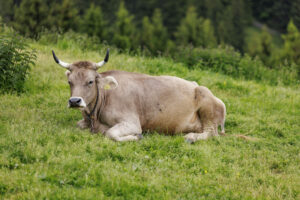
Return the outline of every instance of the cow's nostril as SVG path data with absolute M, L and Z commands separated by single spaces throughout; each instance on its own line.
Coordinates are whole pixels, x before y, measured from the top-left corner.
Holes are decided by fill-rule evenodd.
M 82 99 L 80 98 L 73 97 L 69 99 L 69 104 L 71 107 L 75 107 L 80 106 Z

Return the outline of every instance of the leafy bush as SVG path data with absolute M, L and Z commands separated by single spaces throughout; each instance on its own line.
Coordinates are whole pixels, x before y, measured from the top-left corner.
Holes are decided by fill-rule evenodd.
M 292 84 L 300 81 L 297 79 L 296 66 L 282 66 L 280 70 L 278 69 L 269 69 L 257 58 L 253 59 L 247 55 L 242 55 L 230 47 L 223 48 L 223 47 L 208 49 L 188 47 L 183 47 L 177 52 L 173 56 L 176 60 L 187 64 L 189 68 L 199 68 L 216 72 L 218 72 L 238 78 L 243 78 L 249 80 L 256 80 L 265 82 L 270 84 L 275 85 L 282 83 L 287 85 Z
M 0 41 L 0 92 L 10 92 L 14 91 L 18 93 L 23 91 L 24 87 L 24 83 L 29 72 L 31 65 L 33 65 L 36 57 L 34 51 L 29 48 L 22 38 L 15 35 L 9 36 L 10 35 L 1 34 Z

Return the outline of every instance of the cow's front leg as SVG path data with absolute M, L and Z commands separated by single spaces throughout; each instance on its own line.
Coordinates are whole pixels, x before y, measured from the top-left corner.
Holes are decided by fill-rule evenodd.
M 89 121 L 88 121 L 84 119 L 81 120 L 77 122 L 78 127 L 82 129 L 86 129 L 89 128 L 90 124 Z
M 121 122 L 112 127 L 105 132 L 105 135 L 111 139 L 117 141 L 136 141 L 142 138 L 142 131 L 141 127 L 139 123 L 125 122 Z
M 83 119 L 77 122 L 78 127 L 82 129 L 86 129 L 90 127 L 90 121 L 86 114 L 87 113 L 83 110 L 81 110 L 81 111 L 83 118 Z
M 91 132 L 93 133 L 97 133 L 101 132 L 103 135 L 109 128 L 107 125 L 103 124 L 98 121 L 97 121 L 95 122 L 94 123 L 92 127 L 91 125 Z

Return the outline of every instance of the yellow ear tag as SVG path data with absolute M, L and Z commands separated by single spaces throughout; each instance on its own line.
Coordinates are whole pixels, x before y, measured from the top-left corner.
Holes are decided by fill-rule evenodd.
M 111 88 L 109 84 L 106 84 L 104 87 L 105 90 L 109 90 Z

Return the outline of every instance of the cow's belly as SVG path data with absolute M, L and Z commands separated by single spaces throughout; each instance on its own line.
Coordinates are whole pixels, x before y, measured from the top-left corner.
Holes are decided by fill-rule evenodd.
M 201 132 L 201 123 L 196 111 L 193 112 L 187 113 L 160 113 L 154 118 L 146 120 L 144 124 L 142 124 L 142 127 L 143 131 L 156 131 L 160 133 L 169 134 L 183 133 L 196 132 Z

